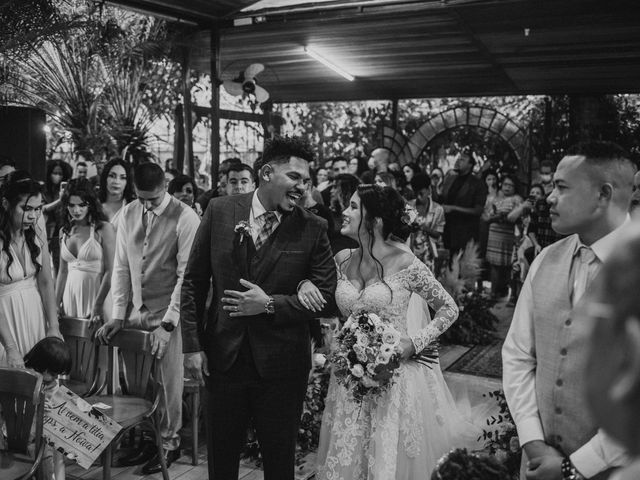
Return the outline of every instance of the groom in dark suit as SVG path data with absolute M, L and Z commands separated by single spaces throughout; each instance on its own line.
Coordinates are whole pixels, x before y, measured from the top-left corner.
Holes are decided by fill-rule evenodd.
M 186 374 L 204 382 L 207 388 L 207 435 L 210 480 L 234 480 L 238 479 L 239 457 L 250 419 L 255 427 L 261 450 L 266 480 L 294 479 L 294 457 L 297 434 L 310 366 L 310 324 L 313 318 L 333 311 L 335 307 L 336 272 L 328 238 L 326 222 L 295 205 L 309 183 L 309 164 L 312 154 L 307 144 L 295 138 L 276 138 L 265 145 L 258 189 L 253 193 L 215 198 L 210 202 L 195 239 L 184 277 L 181 320 Z M 299 282 L 310 279 L 320 290 L 326 303 L 323 312 L 312 313 L 301 305 L 296 296 Z M 212 281 L 213 297 L 207 313 L 204 306 Z

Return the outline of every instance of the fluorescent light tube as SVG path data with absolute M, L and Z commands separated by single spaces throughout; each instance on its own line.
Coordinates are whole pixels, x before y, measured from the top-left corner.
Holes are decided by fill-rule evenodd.
M 304 47 L 304 51 L 310 56 L 319 62 L 323 64 L 349 81 L 354 81 L 355 77 L 334 64 L 319 54 L 314 50 L 310 47 Z

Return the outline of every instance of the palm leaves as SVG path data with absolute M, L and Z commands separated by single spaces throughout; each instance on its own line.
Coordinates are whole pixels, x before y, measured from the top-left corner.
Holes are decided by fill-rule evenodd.
M 466 244 L 465 249 L 457 253 L 452 260 L 450 266 L 444 269 L 439 279 L 440 282 L 447 291 L 454 299 L 458 299 L 468 291 L 472 290 L 480 277 L 482 269 L 482 261 L 479 254 L 478 245 L 472 240 Z
M 167 56 L 167 42 L 163 40 L 164 31 L 161 22 L 127 13 L 103 22 L 86 15 L 80 27 L 57 32 L 54 38 L 26 44 L 27 47 L 5 54 L 0 91 L 5 103 L 35 106 L 45 111 L 49 117 L 64 129 L 72 132 L 78 149 L 98 153 L 117 153 L 147 150 L 154 121 L 173 110 L 181 72 Z
M 99 56 L 90 53 L 77 37 L 66 34 L 55 41 L 46 41 L 40 46 L 31 49 L 28 55 L 15 58 L 11 62 L 15 69 L 14 75 L 10 82 L 16 96 L 14 102 L 36 106 L 44 111 L 63 128 L 72 132 L 80 150 L 91 149 L 105 142 L 106 133 L 100 116 L 101 112 L 102 81 L 105 70 L 102 60 Z

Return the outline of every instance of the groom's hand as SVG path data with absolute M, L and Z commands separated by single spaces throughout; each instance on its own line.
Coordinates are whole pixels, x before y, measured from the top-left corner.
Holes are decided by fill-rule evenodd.
M 184 367 L 187 377 L 198 381 L 200 385 L 204 385 L 204 379 L 203 374 L 209 377 L 207 358 L 204 352 L 201 351 L 184 354 Z
M 231 317 L 251 316 L 263 313 L 265 313 L 265 306 L 269 297 L 260 287 L 240 278 L 240 284 L 249 290 L 242 292 L 231 290 L 224 290 L 225 297 L 221 298 L 224 304 L 223 309 L 230 312 Z

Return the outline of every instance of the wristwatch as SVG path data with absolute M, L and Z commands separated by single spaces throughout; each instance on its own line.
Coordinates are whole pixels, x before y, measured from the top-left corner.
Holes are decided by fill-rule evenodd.
M 160 325 L 164 330 L 170 333 L 175 329 L 175 325 L 169 322 L 164 322 L 163 320 Z
M 275 313 L 275 302 L 274 298 L 270 296 L 267 301 L 265 305 L 265 311 L 266 313 L 271 315 Z
M 584 480 L 584 478 L 578 471 L 571 461 L 568 457 L 563 459 L 561 466 L 562 480 Z

